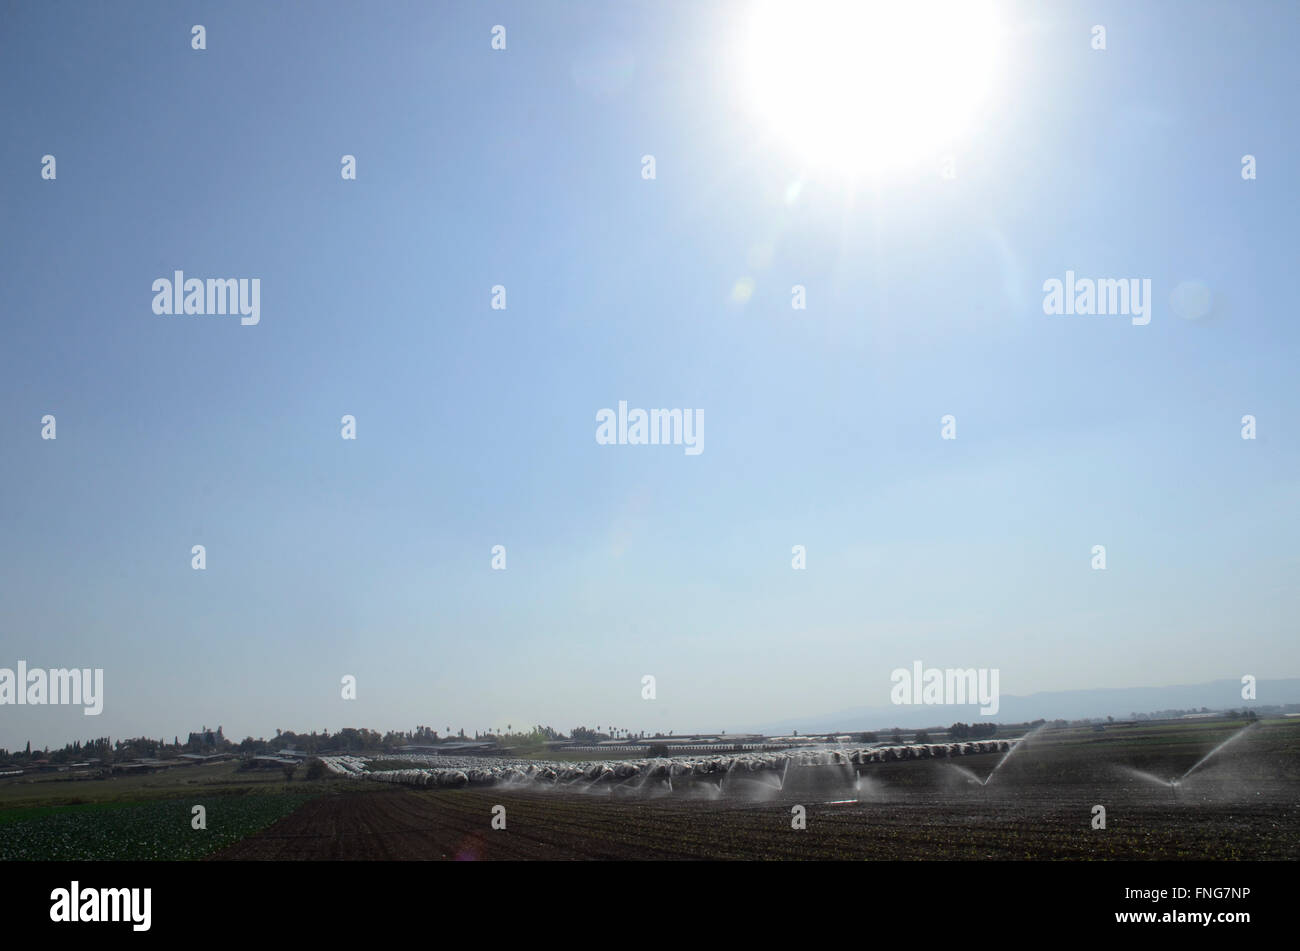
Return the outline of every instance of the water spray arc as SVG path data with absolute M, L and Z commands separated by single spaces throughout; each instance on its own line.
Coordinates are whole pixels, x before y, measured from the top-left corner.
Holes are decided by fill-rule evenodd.
M 692 790 L 705 786 L 714 799 L 743 790 L 765 798 L 790 793 L 791 786 L 810 777 L 861 792 L 861 770 L 873 764 L 915 759 L 943 758 L 1002 752 L 1010 755 L 1014 741 L 991 740 L 964 743 L 885 746 L 851 749 L 807 749 L 747 753 L 700 758 L 661 758 L 580 763 L 496 760 L 488 758 L 413 754 L 406 757 L 413 767 L 408 769 L 370 771 L 360 757 L 324 757 L 325 765 L 333 774 L 374 781 L 420 786 L 453 787 L 511 784 L 529 784 L 549 788 L 569 787 L 582 792 L 624 790 L 647 794 Z
M 1178 800 L 1178 790 L 1190 776 L 1228 747 L 1251 731 L 1257 724 L 1250 723 L 1217 745 L 1202 757 L 1181 775 L 1173 777 L 1167 780 L 1133 767 L 1121 766 L 1120 769 L 1127 774 L 1156 785 L 1168 787 L 1174 800 Z

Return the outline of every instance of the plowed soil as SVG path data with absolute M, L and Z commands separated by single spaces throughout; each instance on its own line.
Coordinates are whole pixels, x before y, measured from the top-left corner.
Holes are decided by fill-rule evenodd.
M 1300 859 L 1300 808 L 1284 794 L 1250 801 L 1178 803 L 1156 794 L 1117 798 L 1113 787 L 1077 788 L 1063 798 L 1061 788 L 1024 788 L 1002 791 L 971 789 L 954 794 L 844 803 L 781 800 L 745 803 L 667 798 L 630 800 L 560 791 L 378 789 L 327 795 L 308 803 L 283 820 L 213 856 L 216 860 L 426 860 L 755 859 Z M 1107 829 L 1092 828 L 1093 804 L 1107 804 Z M 807 828 L 792 829 L 793 805 L 805 805 Z M 492 829 L 493 805 L 506 807 L 506 829 Z

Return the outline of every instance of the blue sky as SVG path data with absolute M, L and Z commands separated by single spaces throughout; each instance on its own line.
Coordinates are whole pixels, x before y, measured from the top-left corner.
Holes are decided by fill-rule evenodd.
M 1004 4 L 1000 89 L 958 149 L 955 180 L 915 166 L 850 181 L 814 170 L 744 106 L 738 64 L 749 4 L 584 3 L 317 5 L 8 4 L 0 8 L 5 327 L 0 356 L 0 666 L 104 667 L 105 711 L 0 707 L 0 747 L 102 735 L 170 735 L 220 723 L 234 737 L 290 729 L 616 725 L 634 729 L 717 730 L 888 701 L 890 671 L 898 666 L 999 667 L 1004 693 L 1300 675 L 1295 629 L 1298 505 L 1295 313 L 1297 10 L 1290 4 Z M 261 278 L 261 323 L 153 315 L 151 283 L 178 268 L 189 276 Z M 1153 320 L 1044 316 L 1042 282 L 1065 274 L 1152 280 Z M 595 444 L 595 412 L 618 405 L 702 409 L 705 451 Z M 1215 309 L 1197 321 L 1173 312 L 1173 288 L 1193 280 L 1209 288 Z M 827 42 L 866 55 L 872 38 L 840 35 Z M 358 700 L 339 699 L 342 675 L 358 677 Z M 1259 179 L 1241 180 L 1241 155 L 1257 156 Z M 1107 546 L 1107 571 L 1090 570 L 1092 545 Z M 191 24 L 206 25 L 207 50 L 190 49 Z M 190 569 L 191 545 L 207 546 L 207 570 Z M 492 285 L 508 287 L 508 309 L 489 308 Z M 942 415 L 957 416 L 958 439 L 940 440 Z M 340 179 L 342 155 L 357 156 L 357 181 Z M 339 438 L 343 414 L 357 417 L 356 442 Z M 792 284 L 807 287 L 807 310 L 790 309 Z M 1104 53 L 1088 45 L 1094 23 L 1109 31 Z M 492 25 L 507 26 L 507 50 L 490 49 Z M 1240 439 L 1242 415 L 1258 418 L 1258 439 Z M 642 675 L 657 677 L 658 700 L 641 700 Z M 42 155 L 57 156 L 57 180 L 41 180 Z M 57 416 L 57 440 L 39 438 L 44 414 Z M 490 570 L 495 544 L 507 546 L 508 570 Z M 807 546 L 808 570 L 791 570 L 794 544 Z M 656 156 L 656 180 L 641 179 L 641 155 Z M 754 282 L 748 302 L 731 299 L 740 278 Z

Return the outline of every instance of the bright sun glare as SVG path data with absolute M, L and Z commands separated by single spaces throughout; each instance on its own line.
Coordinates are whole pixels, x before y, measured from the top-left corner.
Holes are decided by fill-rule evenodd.
M 998 32 L 993 5 L 979 0 L 760 0 L 755 4 L 745 51 L 746 84 L 752 110 L 811 167 L 852 176 L 939 159 L 973 123 L 992 92 L 998 58 Z

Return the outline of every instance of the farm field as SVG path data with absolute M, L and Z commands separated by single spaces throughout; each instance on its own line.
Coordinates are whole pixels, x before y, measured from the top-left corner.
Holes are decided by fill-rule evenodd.
M 207 828 L 201 831 L 191 828 L 192 799 L 162 799 L 140 803 L 108 801 L 83 805 L 27 809 L 0 816 L 0 861 L 29 860 L 126 860 L 133 861 L 193 859 L 229 844 L 292 812 L 310 797 L 302 793 L 255 793 L 243 795 L 203 796 Z
M 276 772 L 244 772 L 227 762 L 140 776 L 70 781 L 56 774 L 0 783 L 0 860 L 75 859 L 362 860 L 686 859 L 901 860 L 1139 859 L 1296 860 L 1300 853 L 1300 721 L 1266 721 L 1243 733 L 1241 720 L 1050 730 L 1030 737 L 1013 753 L 875 763 L 860 767 L 816 766 L 724 781 L 639 782 L 616 785 L 527 783 L 454 789 L 412 787 L 341 777 L 287 782 Z M 205 805 L 209 828 L 200 832 L 189 825 L 192 805 Z M 494 805 L 506 807 L 506 829 L 490 828 Z M 806 808 L 806 829 L 790 828 L 795 805 Z M 1106 808 L 1106 829 L 1091 827 L 1096 805 Z
M 1280 817 L 1275 806 L 1259 803 L 1194 810 L 1173 808 L 1150 801 L 1120 808 L 1103 833 L 1089 828 L 1090 795 L 1068 804 L 1036 801 L 1030 796 L 976 803 L 939 799 L 893 803 L 808 804 L 807 830 L 792 831 L 786 802 L 736 805 L 699 801 L 614 802 L 520 793 L 397 790 L 364 797 L 331 797 L 314 800 L 283 821 L 213 856 L 229 860 L 670 859 L 912 860 L 931 859 L 1299 859 L 1297 816 Z M 488 825 L 493 804 L 507 807 L 508 829 L 493 832 Z
M 306 804 L 291 816 L 213 856 L 229 860 L 719 859 L 966 860 L 1069 859 L 1279 860 L 1300 858 L 1300 724 L 1282 721 L 1259 726 L 1175 788 L 1144 779 L 1135 770 L 1161 777 L 1180 775 L 1240 728 L 1240 723 L 1063 731 L 1034 738 L 985 785 L 979 785 L 1002 757 L 997 755 L 879 764 L 863 771 L 860 784 L 842 770 L 809 770 L 781 790 L 756 783 L 718 799 L 705 784 L 676 790 L 528 786 L 454 790 L 393 788 L 362 797 L 323 797 Z M 791 829 L 791 809 L 798 804 L 807 809 L 807 829 Z M 491 829 L 492 806 L 506 806 L 507 829 Z M 1106 807 L 1106 829 L 1092 829 L 1093 806 Z
M 340 792 L 338 783 L 296 781 L 289 784 L 275 771 L 239 771 L 231 761 L 206 765 L 179 767 L 157 773 L 94 779 L 68 779 L 65 774 L 44 774 L 0 783 L 0 861 L 45 860 L 181 860 L 198 858 L 230 844 L 288 814 L 315 796 Z M 192 807 L 198 803 L 206 808 L 207 829 L 202 831 L 191 828 Z
M 253 771 L 239 770 L 235 761 L 222 761 L 213 764 L 176 767 L 158 772 L 100 778 L 73 778 L 63 773 L 47 773 L 0 781 L 0 823 L 9 810 L 17 808 L 95 803 L 111 801 L 134 802 L 188 795 L 197 789 L 220 792 L 239 793 L 282 789 L 285 785 L 282 774 L 272 770 Z M 293 787 L 313 785 L 295 779 Z

